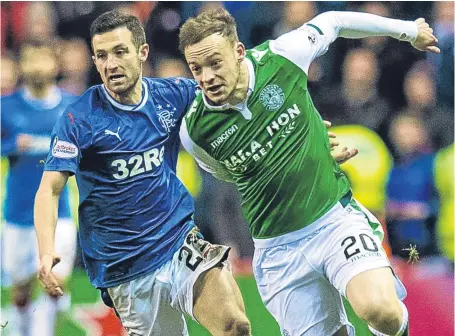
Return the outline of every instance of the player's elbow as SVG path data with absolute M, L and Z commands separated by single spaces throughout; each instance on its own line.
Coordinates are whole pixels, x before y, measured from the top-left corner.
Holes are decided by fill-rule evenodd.
M 69 172 L 51 171 L 44 171 L 41 182 L 38 190 L 45 194 L 50 193 L 54 197 L 59 197 L 65 186 L 69 177 Z

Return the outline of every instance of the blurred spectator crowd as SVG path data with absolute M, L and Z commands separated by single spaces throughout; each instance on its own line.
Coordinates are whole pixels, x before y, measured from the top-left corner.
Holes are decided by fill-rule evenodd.
M 454 207 L 453 191 L 454 51 L 454 2 L 251 2 L 96 2 L 15 2 L 1 1 L 1 95 L 8 94 L 21 85 L 15 52 L 25 38 L 54 39 L 58 41 L 60 63 L 59 86 L 73 93 L 81 94 L 87 87 L 101 82 L 91 61 L 89 30 L 91 22 L 103 12 L 114 9 L 125 11 L 137 16 L 143 22 L 151 49 L 150 58 L 144 69 L 144 75 L 154 77 L 191 76 L 177 48 L 179 27 L 187 18 L 213 6 L 225 6 L 236 19 L 240 40 L 249 48 L 301 26 L 319 13 L 330 10 L 344 10 L 361 11 L 398 19 L 411 20 L 423 17 L 432 25 L 439 40 L 441 55 L 431 55 L 419 52 L 406 43 L 389 38 L 370 38 L 359 40 L 338 39 L 324 56 L 317 59 L 311 66 L 309 72 L 309 87 L 314 103 L 324 118 L 331 121 L 342 139 L 356 138 L 352 145 L 360 149 L 359 156 L 346 164 L 345 172 L 352 181 L 355 196 L 375 213 L 387 228 L 389 245 L 394 256 L 406 258 L 409 244 L 416 245 L 422 256 L 444 256 L 453 263 Z M 253 245 L 240 210 L 240 201 L 234 186 L 218 181 L 198 169 L 183 152 L 179 168 L 183 180 L 196 198 L 196 220 L 205 235 L 214 241 L 233 245 L 237 254 L 242 257 L 251 257 Z

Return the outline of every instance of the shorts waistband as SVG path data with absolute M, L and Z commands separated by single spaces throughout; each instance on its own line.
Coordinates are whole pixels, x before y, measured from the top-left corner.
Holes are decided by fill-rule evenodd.
M 352 193 L 353 192 L 349 191 L 326 213 L 321 217 L 312 223 L 301 229 L 278 236 L 277 237 L 260 239 L 253 238 L 255 248 L 268 248 L 291 243 L 309 236 L 313 236 L 328 225 L 329 225 L 332 219 L 340 214 L 344 209 L 349 204 L 352 197 Z

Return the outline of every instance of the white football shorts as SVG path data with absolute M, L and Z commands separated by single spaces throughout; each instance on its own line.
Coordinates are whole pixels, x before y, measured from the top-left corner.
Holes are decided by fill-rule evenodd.
M 16 225 L 12 223 L 4 223 L 2 231 L 2 273 L 3 286 L 9 286 L 23 282 L 35 277 L 39 266 L 39 258 L 38 247 L 35 229 L 34 227 Z M 55 235 L 55 251 L 61 258 L 61 262 L 53 268 L 53 272 L 60 278 L 65 279 L 71 274 L 76 255 L 76 241 L 77 229 L 72 219 L 68 218 L 58 219 Z
M 366 209 L 352 198 L 343 205 L 339 202 L 321 218 L 303 229 L 273 238 L 265 239 L 254 239 L 255 247 L 253 270 L 261 297 L 267 308 L 278 322 L 283 335 L 297 336 L 332 335 L 344 325 L 348 327 L 349 335 L 354 335 L 354 328 L 348 321 L 342 300 L 345 295 L 348 282 L 357 275 L 368 270 L 391 266 L 381 244 L 383 232 L 378 220 Z M 399 299 L 404 299 L 406 292 L 400 280 L 396 278 L 396 288 Z
M 177 336 L 188 335 L 184 313 L 196 321 L 193 315 L 193 287 L 200 274 L 222 263 L 227 267 L 226 261 L 230 248 L 226 246 L 211 244 L 205 241 L 197 234 L 197 230 L 193 229 L 187 236 L 183 245 L 173 256 L 173 258 L 156 271 L 133 280 L 107 289 L 108 293 L 112 300 L 115 309 L 123 325 L 130 336 Z

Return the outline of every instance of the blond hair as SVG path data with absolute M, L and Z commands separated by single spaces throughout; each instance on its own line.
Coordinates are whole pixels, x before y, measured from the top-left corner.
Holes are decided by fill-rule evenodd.
M 218 33 L 229 40 L 232 43 L 238 41 L 238 38 L 235 19 L 223 7 L 211 10 L 205 11 L 196 16 L 189 19 L 182 25 L 179 35 L 179 49 L 183 54 L 186 47 L 197 43 L 209 36 L 213 34 Z

